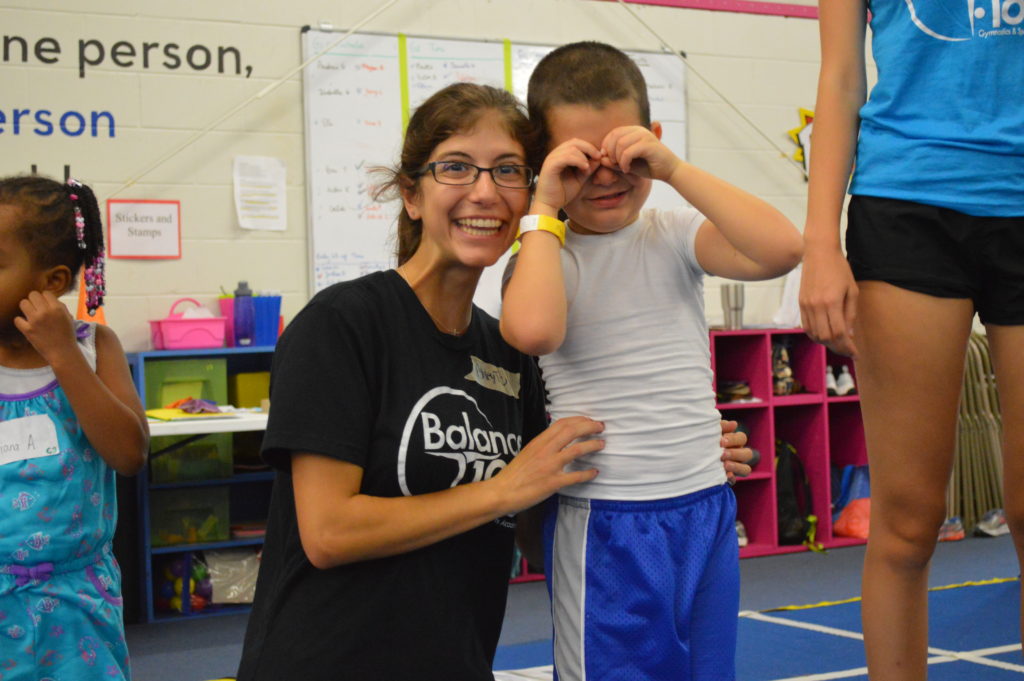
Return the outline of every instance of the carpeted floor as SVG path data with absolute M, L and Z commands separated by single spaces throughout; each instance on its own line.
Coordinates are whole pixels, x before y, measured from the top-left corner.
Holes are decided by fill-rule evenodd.
M 858 596 L 863 547 L 849 547 L 822 554 L 801 553 L 741 560 L 742 595 L 738 661 L 739 681 L 855 679 L 865 681 L 858 602 L 792 611 L 772 610 L 785 606 L 841 601 Z M 933 563 L 929 584 L 941 586 L 998 578 L 1015 580 L 986 586 L 932 592 L 932 643 L 935 648 L 929 679 L 984 681 L 1024 677 L 1016 615 L 1019 598 L 1018 566 L 1009 536 L 994 538 L 975 538 L 939 544 Z M 135 681 L 206 681 L 234 675 L 246 623 L 244 614 L 128 626 L 128 639 Z M 495 667 L 497 681 L 546 681 L 551 678 L 550 621 L 545 586 L 541 583 L 516 584 L 510 588 L 508 609 Z

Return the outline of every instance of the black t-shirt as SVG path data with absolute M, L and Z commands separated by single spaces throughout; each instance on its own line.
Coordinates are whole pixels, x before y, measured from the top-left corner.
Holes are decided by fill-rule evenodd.
M 335 285 L 317 294 L 285 330 L 274 356 L 271 391 L 272 406 L 262 455 L 279 470 L 272 497 L 266 542 L 238 677 L 242 681 L 340 680 L 367 681 L 488 681 L 504 612 L 512 555 L 514 519 L 501 518 L 463 534 L 408 553 L 321 570 L 311 566 L 300 544 L 290 470 L 291 452 L 311 452 L 357 464 L 363 468 L 362 493 L 385 497 L 427 493 L 494 476 L 547 423 L 535 363 L 503 342 L 495 319 L 475 307 L 470 327 L 461 338 L 439 332 L 409 286 L 394 270 Z

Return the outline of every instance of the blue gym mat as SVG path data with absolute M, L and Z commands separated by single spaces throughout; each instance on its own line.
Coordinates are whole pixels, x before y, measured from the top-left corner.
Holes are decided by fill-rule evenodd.
M 860 600 L 740 613 L 737 660 L 737 681 L 829 681 L 833 679 L 867 680 L 860 619 Z M 929 681 L 999 681 L 1024 678 L 1024 659 L 1021 654 L 1018 612 L 1020 600 L 1020 579 L 1015 578 L 960 584 L 932 589 L 929 594 Z M 546 681 L 551 679 L 551 645 L 549 640 L 499 647 L 495 662 L 496 681 Z

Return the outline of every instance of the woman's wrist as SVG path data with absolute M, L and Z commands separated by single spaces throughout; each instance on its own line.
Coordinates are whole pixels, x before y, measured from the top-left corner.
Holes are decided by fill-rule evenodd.
M 830 254 L 843 251 L 838 236 L 834 235 L 823 235 L 808 234 L 809 230 L 805 227 L 804 237 L 805 251 L 805 255 L 809 255 Z

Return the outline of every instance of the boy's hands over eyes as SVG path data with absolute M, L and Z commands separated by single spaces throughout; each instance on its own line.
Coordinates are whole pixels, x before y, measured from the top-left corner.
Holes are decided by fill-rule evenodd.
M 531 213 L 543 212 L 556 218 L 558 211 L 574 199 L 580 192 L 587 179 L 597 170 L 601 162 L 601 152 L 590 143 L 579 139 L 571 139 L 558 146 L 547 155 L 541 169 L 534 195 Z
M 667 147 L 661 142 L 659 136 L 650 129 L 640 126 L 626 126 L 613 129 L 603 140 L 601 162 L 605 166 L 626 173 L 668 182 L 681 160 Z

